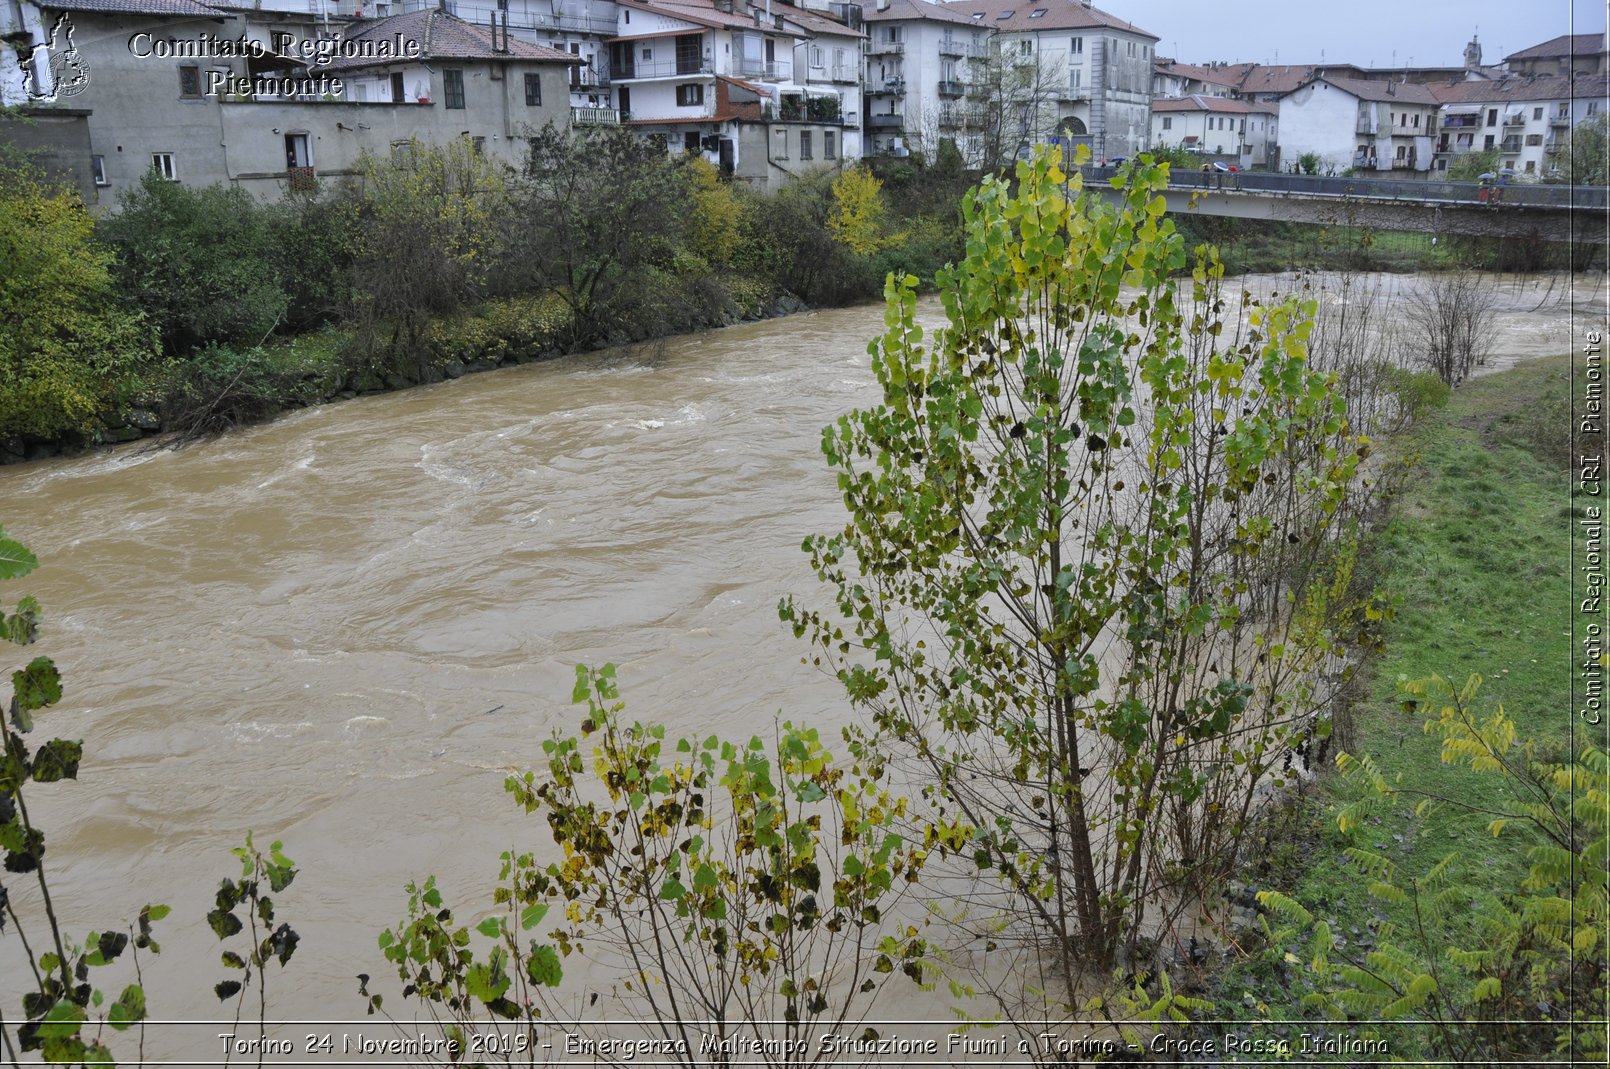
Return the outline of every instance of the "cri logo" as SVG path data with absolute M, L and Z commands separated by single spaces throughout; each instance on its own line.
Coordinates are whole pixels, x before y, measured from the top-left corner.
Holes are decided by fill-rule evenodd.
M 47 42 L 21 46 L 18 50 L 22 68 L 22 87 L 27 98 L 32 101 L 52 101 L 73 96 L 83 91 L 88 86 L 88 69 L 73 42 L 73 28 L 69 14 L 64 12 L 57 18 Z

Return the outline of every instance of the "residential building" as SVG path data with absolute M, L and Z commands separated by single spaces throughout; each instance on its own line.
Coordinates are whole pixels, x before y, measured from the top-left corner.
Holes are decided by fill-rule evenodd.
M 1130 156 L 1148 146 L 1153 64 L 1158 36 L 1091 5 L 1087 0 L 950 0 L 947 6 L 965 11 L 977 25 L 994 27 L 991 42 L 998 54 L 1029 75 L 1035 90 L 1031 100 L 1017 105 L 1016 126 L 1020 147 L 1057 138 L 1073 144 L 1088 144 L 1096 159 Z
M 1225 97 L 1233 96 L 1240 80 L 1239 75 L 1228 64 L 1211 64 L 1204 66 L 1183 63 L 1171 58 L 1156 57 L 1153 61 L 1152 98 L 1176 98 L 1194 95 Z
M 1211 161 L 1235 165 L 1244 170 L 1277 166 L 1278 106 L 1203 94 L 1194 94 L 1180 98 L 1161 98 L 1152 100 L 1151 146 L 1176 146 L 1202 155 L 1204 164 Z
M 233 183 L 269 199 L 322 177 L 355 175 L 365 153 L 384 158 L 417 141 L 437 143 L 466 137 L 481 151 L 517 165 L 524 160 L 526 129 L 570 118 L 565 86 L 571 56 L 502 36 L 435 9 L 345 23 L 300 12 L 204 4 L 194 0 L 17 0 L 11 18 L 57 54 L 37 57 L 21 92 L 35 112 L 82 112 L 90 157 L 84 162 L 98 205 L 105 207 L 148 172 L 191 184 Z M 69 96 L 51 82 L 51 69 L 77 64 L 84 74 Z
M 1314 76 L 1280 98 L 1279 160 L 1289 169 L 1305 154 L 1317 155 L 1322 171 L 1336 174 L 1349 169 L 1368 174 L 1399 172 L 1406 177 L 1431 171 L 1439 102 L 1427 86 L 1404 82 L 1377 82 L 1326 72 Z
M 942 139 L 951 141 L 970 164 L 977 164 L 979 153 L 966 99 L 972 61 L 987 56 L 989 28 L 979 26 L 967 13 L 934 0 L 875 0 L 862 10 L 867 30 L 864 121 L 869 153 L 903 156 L 917 150 L 932 156 Z
M 1546 76 L 1509 77 L 1491 82 L 1463 82 L 1430 88 L 1441 103 L 1439 127 L 1435 149 L 1435 168 L 1445 170 L 1463 153 L 1493 149 L 1500 153 L 1499 166 L 1520 174 L 1548 177 L 1554 168 L 1552 157 L 1562 148 L 1568 130 L 1605 110 L 1610 97 L 1610 79 L 1601 74 L 1568 77 Z
M 1506 56 L 1504 62 L 1508 73 L 1515 75 L 1578 77 L 1610 74 L 1610 30 L 1600 33 L 1563 35 Z
M 830 70 L 813 83 L 809 72 L 811 32 L 800 27 L 828 16 L 777 6 L 769 17 L 761 7 L 744 7 L 731 0 L 618 0 L 619 24 L 609 43 L 610 78 L 622 120 L 645 136 L 664 140 L 668 151 L 699 153 L 735 179 L 766 189 L 807 171 L 842 164 L 846 145 L 859 153 L 860 101 L 854 83 L 833 82 Z M 858 39 L 845 23 L 831 36 L 845 42 Z M 798 57 L 804 57 L 805 67 L 795 69 Z

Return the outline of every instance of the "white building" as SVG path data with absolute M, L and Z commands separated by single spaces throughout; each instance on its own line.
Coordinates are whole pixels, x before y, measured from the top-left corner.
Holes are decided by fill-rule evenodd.
M 1610 97 L 1610 79 L 1601 74 L 1570 77 L 1542 76 L 1511 77 L 1489 82 L 1468 82 L 1430 87 L 1441 103 L 1439 127 L 1435 149 L 1435 167 L 1443 171 L 1463 153 L 1493 149 L 1500 153 L 1499 166 L 1527 176 L 1548 177 L 1554 167 L 1551 157 L 1562 147 L 1565 134 L 1573 127 L 1605 110 Z
M 977 156 L 967 125 L 965 99 L 970 60 L 985 55 L 988 34 L 968 14 L 932 0 L 875 0 L 862 9 L 867 31 L 865 86 L 867 104 L 864 121 L 869 154 L 905 155 L 916 149 L 932 156 L 943 138 L 952 141 L 970 162 Z
M 1181 98 L 1153 99 L 1151 107 L 1151 143 L 1153 147 L 1177 147 L 1203 155 L 1204 162 L 1217 161 L 1236 165 L 1244 170 L 1269 167 L 1274 163 L 1278 132 L 1278 106 L 1199 94 Z
M 1319 157 L 1321 173 L 1341 173 L 1350 169 L 1367 174 L 1395 172 L 1406 178 L 1431 171 L 1439 102 L 1428 87 L 1414 83 L 1370 81 L 1321 72 L 1279 98 L 1279 154 L 1282 166 L 1289 168 L 1309 152 Z

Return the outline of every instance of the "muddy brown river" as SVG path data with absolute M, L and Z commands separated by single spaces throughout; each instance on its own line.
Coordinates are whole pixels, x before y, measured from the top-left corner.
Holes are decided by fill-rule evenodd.
M 568 700 L 575 664 L 617 661 L 629 714 L 684 730 L 747 737 L 781 714 L 834 728 L 852 715 L 835 680 L 807 667 L 775 613 L 780 595 L 813 590 L 801 537 L 842 523 L 842 505 L 817 449 L 822 425 L 876 396 L 865 343 L 882 330 L 881 307 L 804 314 L 628 350 L 583 355 L 294 413 L 272 423 L 175 450 L 145 446 L 0 470 L 0 522 L 41 557 L 41 569 L 2 591 L 7 602 L 32 591 L 45 603 L 46 627 L 39 649 L 63 669 L 67 695 L 39 729 L 86 742 L 79 783 L 33 789 L 34 814 L 51 837 L 47 865 L 69 931 L 115 926 L 150 900 L 171 903 L 160 959 L 144 962 L 154 1017 L 208 1021 L 221 1017 L 211 986 L 225 976 L 204 917 L 219 878 L 239 872 L 228 852 L 253 828 L 261 845 L 279 837 L 301 872 L 279 907 L 304 939 L 289 969 L 270 972 L 271 1018 L 327 1020 L 362 1016 L 354 973 L 391 976 L 375 945 L 379 928 L 403 917 L 405 882 L 434 872 L 454 902 L 477 907 L 496 876 L 500 850 L 541 846 L 546 826 L 517 812 L 501 790 L 505 773 L 536 766 L 544 737 L 577 721 Z M 1604 298 L 1557 277 L 1502 282 L 1495 364 L 1569 348 L 1572 300 L 1585 312 Z M 211 1058 L 214 1026 L 197 1024 L 154 1031 L 147 1048 Z M 11 1020 L 20 952 L 10 931 L 0 936 L 0 983 Z M 22 881 L 7 878 L 24 913 L 36 905 Z

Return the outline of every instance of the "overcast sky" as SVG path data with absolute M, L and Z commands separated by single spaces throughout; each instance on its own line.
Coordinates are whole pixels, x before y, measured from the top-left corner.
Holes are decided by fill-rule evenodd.
M 1606 24 L 1606 0 L 1241 0 L 1096 0 L 1096 6 L 1161 37 L 1156 52 L 1196 64 L 1214 60 L 1271 63 L 1349 62 L 1362 66 L 1459 66 L 1473 32 L 1479 36 L 1485 64 L 1497 63 L 1506 55 L 1562 34 L 1603 32 Z

